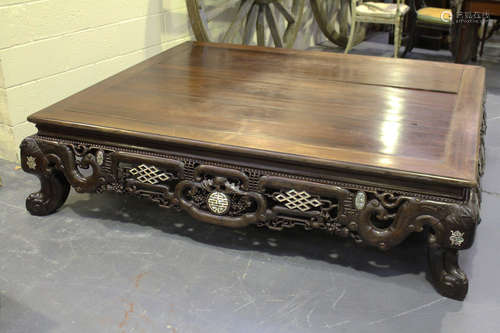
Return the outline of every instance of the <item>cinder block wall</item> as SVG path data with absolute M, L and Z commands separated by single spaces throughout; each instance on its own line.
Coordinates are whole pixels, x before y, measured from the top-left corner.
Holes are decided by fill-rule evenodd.
M 185 0 L 0 0 L 0 158 L 15 161 L 19 159 L 19 143 L 24 137 L 36 132 L 34 126 L 26 121 L 27 116 L 141 61 L 191 38 Z M 294 47 L 303 49 L 315 44 L 321 38 L 309 8 L 306 8 L 303 26 Z
M 124 69 L 190 38 L 185 0 L 0 0 L 0 158 L 5 158 L 13 161 L 18 159 L 18 147 L 22 138 L 35 132 L 34 126 L 26 121 L 27 116 Z

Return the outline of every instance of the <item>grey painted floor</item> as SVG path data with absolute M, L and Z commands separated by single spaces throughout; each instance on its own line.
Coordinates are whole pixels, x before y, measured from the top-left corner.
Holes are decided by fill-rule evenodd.
M 0 161 L 0 175 L 4 185 L 0 189 L 0 332 L 172 332 L 438 332 L 500 332 L 500 300 L 498 247 L 500 231 L 497 227 L 500 202 L 500 64 L 484 63 L 488 70 L 488 100 L 487 169 L 483 181 L 484 186 L 482 219 L 473 249 L 462 252 L 459 262 L 470 278 L 470 292 L 464 303 L 440 297 L 426 279 L 423 240 L 417 235 L 387 254 L 374 249 L 356 247 L 349 241 L 333 238 L 324 233 L 289 230 L 281 233 L 255 228 L 234 230 L 198 223 L 185 214 L 167 211 L 146 202 L 111 194 L 95 195 L 71 193 L 67 202 L 58 213 L 48 217 L 32 217 L 24 209 L 25 196 L 39 187 L 38 179 L 17 169 L 15 164 Z M 449 57 L 444 53 L 430 53 L 431 57 Z M 416 51 L 413 56 L 426 58 L 426 54 Z

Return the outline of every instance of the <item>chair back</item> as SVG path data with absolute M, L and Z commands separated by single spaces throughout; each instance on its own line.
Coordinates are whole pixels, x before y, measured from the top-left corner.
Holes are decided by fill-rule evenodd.
M 356 7 L 364 3 L 364 0 L 351 0 L 351 12 L 353 16 L 356 15 Z M 396 0 L 396 15 L 399 16 L 400 10 L 400 6 L 405 4 L 405 0 Z M 369 1 L 372 2 L 384 2 L 382 1 Z

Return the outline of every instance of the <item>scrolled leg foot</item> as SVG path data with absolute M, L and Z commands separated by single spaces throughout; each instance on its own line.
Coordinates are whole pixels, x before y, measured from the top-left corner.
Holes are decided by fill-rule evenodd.
M 62 174 L 56 172 L 52 172 L 47 175 L 39 175 L 41 186 L 41 190 L 29 195 L 26 200 L 26 208 L 32 215 L 41 216 L 49 215 L 54 212 L 63 205 L 69 194 L 70 186 Z
M 30 194 L 26 200 L 26 209 L 33 215 L 42 216 L 51 214 L 63 205 L 68 196 L 70 190 L 70 186 L 64 175 L 53 167 L 38 146 L 36 141 L 31 138 L 26 138 L 21 145 L 21 164 L 24 171 L 35 175 L 40 179 L 41 187 L 40 191 Z
M 468 280 L 464 272 L 460 268 L 458 264 L 458 251 L 454 249 L 442 248 L 437 243 L 434 236 L 430 235 L 428 250 L 428 262 L 433 284 L 437 291 L 444 296 L 458 300 L 463 300 L 467 294 L 468 288 Z

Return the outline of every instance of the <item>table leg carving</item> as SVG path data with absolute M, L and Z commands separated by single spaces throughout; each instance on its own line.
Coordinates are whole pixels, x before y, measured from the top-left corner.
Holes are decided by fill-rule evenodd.
M 21 144 L 21 163 L 24 171 L 35 175 L 41 180 L 41 190 L 30 195 L 27 199 L 26 203 L 28 211 L 34 215 L 48 215 L 62 206 L 68 196 L 70 184 L 78 192 L 95 192 L 100 186 L 108 181 L 107 177 L 101 169 L 101 165 L 103 161 L 103 151 L 83 144 L 79 145 L 65 145 L 55 141 L 39 140 L 29 136 Z M 86 174 L 83 170 L 87 170 L 91 174 Z
M 446 216 L 440 216 L 440 219 L 433 218 L 429 218 L 431 229 L 428 239 L 428 264 L 430 273 L 434 286 L 438 292 L 447 297 L 459 300 L 463 300 L 467 294 L 468 288 L 468 280 L 465 273 L 461 270 L 458 264 L 458 250 L 470 248 L 473 243 L 476 227 L 479 222 L 479 206 L 478 197 L 475 191 L 472 191 L 468 202 L 462 205 L 451 205 L 445 212 Z
M 372 199 L 360 213 L 358 227 L 359 235 L 364 243 L 385 250 L 398 244 L 402 241 L 412 232 L 423 231 L 425 226 L 429 228 L 429 238 L 428 261 L 433 284 L 439 293 L 447 297 L 461 300 L 465 297 L 468 287 L 468 281 L 464 272 L 459 268 L 457 259 L 458 255 L 457 251 L 471 247 L 474 239 L 476 226 L 479 222 L 479 207 L 478 196 L 476 190 L 471 190 L 468 200 L 463 203 L 445 203 L 406 197 L 393 198 L 388 194 L 378 195 L 376 199 Z M 378 225 L 377 221 L 387 221 L 386 226 Z
M 454 299 L 463 300 L 467 294 L 468 288 L 468 280 L 464 272 L 460 268 L 458 264 L 458 251 L 455 249 L 444 248 L 438 244 L 434 234 L 430 234 L 428 242 L 428 264 L 433 284 L 437 291 L 444 296 Z
M 23 170 L 27 172 L 35 175 L 39 178 L 41 185 L 40 190 L 29 195 L 26 200 L 26 208 L 32 215 L 43 216 L 48 215 L 54 212 L 63 205 L 69 193 L 70 186 L 63 174 L 50 164 L 46 157 L 33 139 L 25 139 L 21 145 L 21 162 Z

